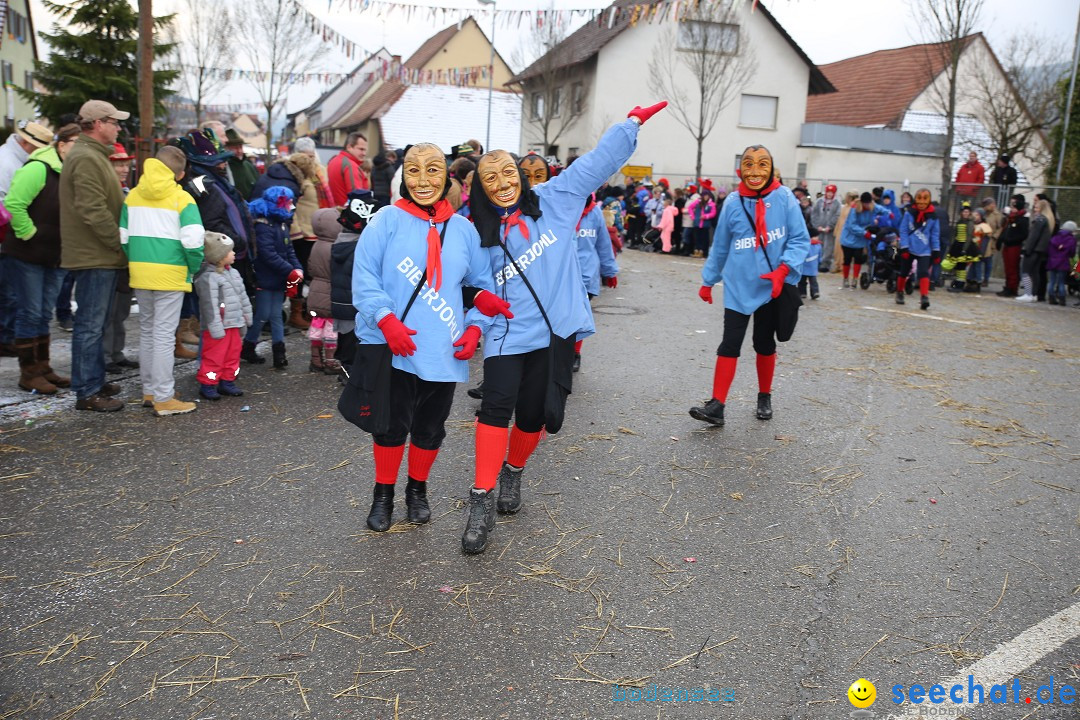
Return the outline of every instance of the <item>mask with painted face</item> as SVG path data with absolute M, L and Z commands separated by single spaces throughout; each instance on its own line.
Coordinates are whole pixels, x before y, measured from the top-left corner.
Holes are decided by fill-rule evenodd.
M 487 154 L 481 157 L 476 172 L 487 197 L 492 204 L 499 208 L 511 208 L 517 205 L 520 199 L 522 190 L 521 183 L 521 174 L 511 155 L 505 151 L 499 150 Z
M 546 161 L 538 155 L 530 154 L 521 159 L 519 165 L 529 183 L 530 187 L 534 187 L 550 179 L 550 172 L 549 167 Z
M 422 207 L 431 207 L 445 196 L 447 189 L 448 170 L 444 154 L 438 146 L 428 143 L 422 143 L 410 147 L 404 158 L 402 171 L 403 195 Z
M 759 146 L 746 148 L 740 160 L 739 174 L 745 186 L 756 193 L 766 188 L 774 179 L 773 159 L 770 152 L 766 148 Z

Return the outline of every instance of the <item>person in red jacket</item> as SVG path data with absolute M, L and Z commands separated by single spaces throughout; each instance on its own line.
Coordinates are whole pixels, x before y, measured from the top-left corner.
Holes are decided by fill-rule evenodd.
M 955 188 L 958 195 L 972 197 L 978 193 L 979 188 L 985 181 L 985 169 L 978 161 L 976 152 L 969 152 L 968 161 L 958 169 L 955 180 Z
M 332 200 L 337 207 L 344 207 L 347 203 L 348 193 L 354 189 L 371 190 L 369 177 L 362 167 L 366 158 L 367 148 L 367 141 L 365 136 L 358 132 L 352 132 L 347 136 L 344 149 L 329 162 L 326 172 Z

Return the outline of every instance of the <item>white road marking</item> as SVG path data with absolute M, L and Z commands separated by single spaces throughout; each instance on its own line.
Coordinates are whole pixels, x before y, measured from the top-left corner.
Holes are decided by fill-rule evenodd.
M 1011 680 L 1047 655 L 1080 636 L 1080 603 L 1076 603 L 1026 630 L 1015 638 L 1000 645 L 991 653 L 951 678 L 940 683 L 947 691 L 951 686 L 959 684 L 964 687 L 963 696 L 966 701 L 968 676 L 974 676 L 974 682 L 983 685 L 985 704 L 989 704 L 989 694 L 992 684 L 1009 684 L 1008 705 L 1018 709 L 1025 706 L 1022 697 L 1020 706 L 1013 704 Z M 887 707 L 897 707 L 900 711 L 889 716 L 898 720 L 917 717 L 920 708 L 925 711 L 929 703 L 927 699 L 915 706 L 909 703 L 899 706 L 892 705 L 890 700 L 885 707 L 878 706 L 879 713 Z M 1022 682 L 1024 697 L 1032 697 L 1031 707 L 1038 707 L 1034 694 L 1038 686 L 1032 686 L 1030 682 Z M 955 703 L 948 699 L 937 707 L 960 708 L 969 705 Z M 891 697 L 891 691 L 881 687 L 878 691 L 879 696 Z M 1063 678 L 1055 678 L 1055 694 L 1060 685 Z M 934 683 L 919 683 L 925 688 L 930 688 Z M 1060 706 L 1055 695 L 1054 704 Z M 904 689 L 910 689 L 910 683 Z
M 929 314 L 922 312 L 918 313 L 906 311 L 902 311 L 888 308 L 881 308 L 870 306 L 861 306 L 861 309 L 882 312 L 898 314 L 919 318 L 936 320 L 964 325 L 970 325 L 974 324 L 973 322 L 953 319 Z

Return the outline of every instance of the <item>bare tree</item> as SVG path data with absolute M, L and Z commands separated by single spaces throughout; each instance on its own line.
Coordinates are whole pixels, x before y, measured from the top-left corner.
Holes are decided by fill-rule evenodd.
M 1047 132 L 1059 119 L 1059 82 L 1068 68 L 1058 61 L 1068 53 L 1063 44 L 1035 34 L 1018 33 L 1010 38 L 997 56 L 999 64 L 988 59 L 978 65 L 970 76 L 964 79 L 964 90 L 979 109 L 978 118 L 987 131 L 988 138 L 973 138 L 970 144 L 991 154 L 1007 153 L 1012 156 L 1025 155 L 1035 167 L 1049 166 L 1051 160 L 1045 143 L 1034 142 L 1039 134 Z
M 588 87 L 587 75 L 579 65 L 567 65 L 557 48 L 567 37 L 566 21 L 556 19 L 557 13 L 551 13 L 551 20 L 535 27 L 515 52 L 512 59 L 516 66 L 527 66 L 528 79 L 521 83 L 525 117 L 530 121 L 526 127 L 531 143 L 542 145 L 544 155 L 549 155 L 561 136 L 578 122 L 587 107 Z
M 244 0 L 235 11 L 235 41 L 241 55 L 247 62 L 253 72 L 249 75 L 249 81 L 259 94 L 261 103 L 267 114 L 266 136 L 268 158 L 272 149 L 274 118 L 286 99 L 294 77 L 313 70 L 327 50 L 327 44 L 310 31 L 306 16 L 295 0 Z
M 172 40 L 176 46 L 169 63 L 178 71 L 178 90 L 193 101 L 197 127 L 203 120 L 203 109 L 206 98 L 215 95 L 227 82 L 218 69 L 231 68 L 234 61 L 232 20 L 227 6 L 203 2 L 199 0 L 183 0 L 183 9 L 178 15 L 171 28 Z
M 676 120 L 690 132 L 697 144 L 695 176 L 701 177 L 703 144 L 715 127 L 722 112 L 739 94 L 756 72 L 757 62 L 749 50 L 748 34 L 740 21 L 739 12 L 740 3 L 701 3 L 678 23 L 670 23 L 655 46 L 649 67 L 648 87 L 655 96 L 669 99 L 669 108 Z
M 956 133 L 957 104 L 960 85 L 964 79 L 959 77 L 960 61 L 978 24 L 984 0 L 920 0 L 911 6 L 926 45 L 926 59 L 924 66 L 929 74 L 928 84 L 935 109 L 946 118 L 946 141 L 944 145 L 941 171 L 943 200 L 951 195 L 952 167 L 952 148 Z

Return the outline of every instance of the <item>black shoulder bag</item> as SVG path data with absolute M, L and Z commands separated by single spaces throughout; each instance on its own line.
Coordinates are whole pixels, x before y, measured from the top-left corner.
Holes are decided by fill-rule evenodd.
M 776 332 L 776 339 L 780 342 L 786 342 L 792 337 L 798 320 L 798 310 L 803 304 L 795 285 L 783 282 L 780 295 L 770 301 L 775 304 L 777 321 Z M 740 197 L 740 206 L 756 235 L 756 226 Z M 767 245 L 763 243 L 761 248 L 771 272 L 774 269 L 767 253 Z M 764 198 L 758 198 L 758 202 L 763 202 Z
M 375 435 L 383 434 L 389 429 L 391 405 L 390 401 L 393 354 L 387 344 L 360 343 L 356 348 L 353 364 L 347 372 L 348 380 L 338 402 L 338 410 L 342 417 L 362 430 Z M 399 319 L 403 324 L 427 279 L 426 268 Z M 448 223 L 444 223 L 440 236 L 440 248 L 444 238 Z
M 572 389 L 572 369 L 575 338 L 563 338 L 557 335 L 535 290 L 504 244 L 499 243 L 507 257 L 533 297 L 549 330 L 548 363 L 548 384 L 545 393 L 545 430 L 550 434 L 558 433 L 564 422 L 566 400 Z

